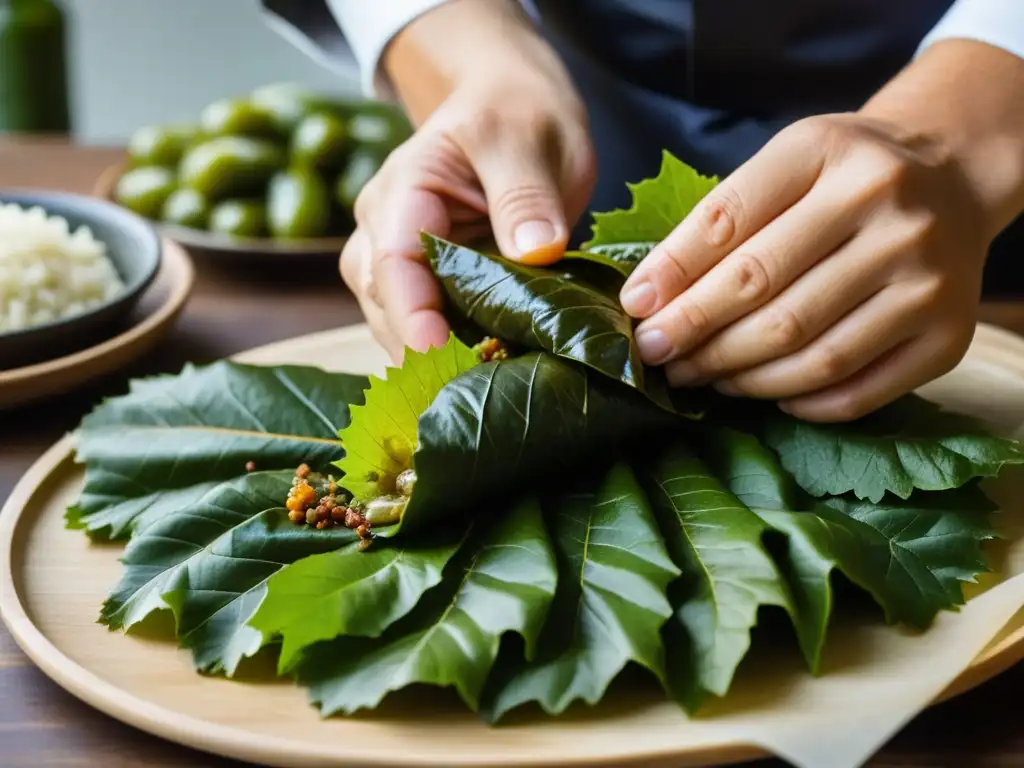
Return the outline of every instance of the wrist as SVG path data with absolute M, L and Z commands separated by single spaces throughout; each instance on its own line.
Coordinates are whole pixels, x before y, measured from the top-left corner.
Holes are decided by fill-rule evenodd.
M 392 40 L 382 58 L 382 64 L 395 90 L 414 122 L 419 125 L 456 91 L 482 93 L 501 91 L 560 91 L 569 96 L 569 107 L 578 99 L 568 74 L 557 55 L 524 12 L 518 0 L 450 0 L 413 21 Z
M 966 40 L 950 40 L 932 46 L 918 59 L 874 96 L 860 111 L 863 116 L 885 122 L 902 134 L 909 146 L 931 145 L 959 171 L 976 205 L 986 235 L 990 240 L 1024 210 L 1024 101 L 1018 97 L 1024 87 L 1024 60 L 1012 54 L 985 44 Z

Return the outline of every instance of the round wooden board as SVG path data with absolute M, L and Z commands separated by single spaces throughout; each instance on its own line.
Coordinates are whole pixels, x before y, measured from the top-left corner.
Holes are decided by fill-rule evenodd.
M 294 260 L 304 258 L 338 257 L 347 241 L 347 236 L 326 237 L 291 240 L 276 240 L 268 238 L 237 238 L 207 231 L 153 221 L 153 225 L 165 236 L 188 248 L 226 259 L 237 259 L 243 257 L 258 257 L 262 260 L 279 258 Z M 108 167 L 98 179 L 93 189 L 93 195 L 115 203 L 114 192 L 118 181 L 128 168 L 127 163 L 123 162 Z
M 8 370 L 0 370 L 0 409 L 7 409 L 33 401 L 65 393 L 126 366 L 151 350 L 178 317 L 190 294 L 194 280 L 194 271 L 191 261 L 181 246 L 165 238 L 163 245 L 162 264 L 153 282 L 143 295 L 133 313 L 126 329 L 106 341 L 69 355 L 35 364 Z
M 196 675 L 187 652 L 173 648 L 164 635 L 144 630 L 125 636 L 96 624 L 99 605 L 120 574 L 121 545 L 90 545 L 84 535 L 63 529 L 63 511 L 81 489 L 82 471 L 72 460 L 70 436 L 53 446 L 25 475 L 0 514 L 0 613 L 20 647 L 56 682 L 81 699 L 112 716 L 161 737 L 218 754 L 277 766 L 644 766 L 648 768 L 723 764 L 765 756 L 760 748 L 731 742 L 729 733 L 720 729 L 694 743 L 698 720 L 686 729 L 674 704 L 620 690 L 596 708 L 555 718 L 533 718 L 492 729 L 439 693 L 418 691 L 365 716 L 321 720 L 300 689 L 260 672 L 258 656 L 248 671 L 232 680 Z M 981 325 L 968 357 L 955 372 L 928 387 L 927 396 L 996 422 L 1005 431 L 1019 434 L 1024 420 L 1024 339 Z M 305 337 L 251 351 L 240 358 L 255 363 L 307 363 L 329 360 L 348 370 L 380 374 L 387 359 L 362 326 Z M 941 698 L 965 691 L 1024 658 L 1024 614 L 1023 610 L 945 692 Z

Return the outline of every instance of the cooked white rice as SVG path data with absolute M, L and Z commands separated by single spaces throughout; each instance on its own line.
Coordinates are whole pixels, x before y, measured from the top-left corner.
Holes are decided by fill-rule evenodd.
M 66 219 L 58 216 L 48 216 L 40 206 L 25 210 L 17 204 L 0 204 L 0 332 L 16 331 L 73 316 L 114 298 L 126 288 L 106 253 L 105 245 L 96 239 L 89 227 L 81 226 L 72 234 Z

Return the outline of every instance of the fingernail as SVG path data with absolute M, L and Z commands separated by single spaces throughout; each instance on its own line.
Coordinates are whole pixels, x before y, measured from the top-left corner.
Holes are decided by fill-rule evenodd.
M 520 255 L 525 255 L 544 247 L 552 244 L 555 238 L 555 231 L 550 222 L 538 220 L 521 223 L 514 231 L 514 243 Z
M 776 406 L 784 413 L 792 415 L 792 408 L 791 404 L 787 401 L 779 401 Z
M 664 333 L 660 329 L 653 328 L 640 331 L 636 336 L 636 341 L 642 358 L 648 365 L 658 365 L 670 356 L 672 347 Z
M 656 292 L 652 284 L 646 280 L 642 280 L 634 285 L 626 287 L 621 296 L 621 303 L 625 311 L 630 315 L 636 317 L 646 316 L 653 310 L 656 299 Z
M 673 363 L 666 372 L 669 383 L 674 386 L 684 386 L 693 383 L 700 377 L 697 368 L 691 362 L 681 360 Z
M 720 394 L 731 397 L 739 396 L 740 392 L 737 386 L 731 382 L 726 380 L 726 381 L 715 382 L 714 387 Z

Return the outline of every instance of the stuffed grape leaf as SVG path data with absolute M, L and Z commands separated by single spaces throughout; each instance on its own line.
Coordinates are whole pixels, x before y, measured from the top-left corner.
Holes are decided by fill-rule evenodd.
M 593 457 L 606 453 L 611 444 L 619 451 L 661 432 L 676 428 L 677 421 L 638 393 L 580 365 L 544 353 L 532 352 L 506 361 L 481 364 L 451 380 L 421 417 L 419 424 L 419 447 L 413 458 L 418 481 L 403 518 L 401 530 L 424 528 L 451 514 L 455 499 L 474 505 L 478 515 L 498 510 L 487 501 L 522 488 L 524 483 L 560 482 L 587 468 Z

